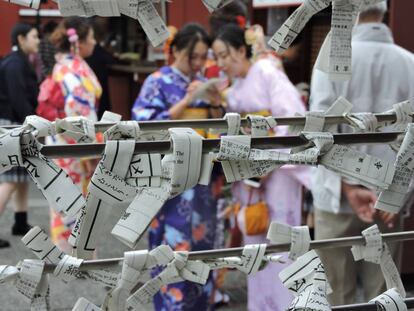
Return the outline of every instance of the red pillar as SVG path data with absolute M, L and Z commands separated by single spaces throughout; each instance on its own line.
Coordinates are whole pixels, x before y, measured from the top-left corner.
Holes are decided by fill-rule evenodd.
M 19 18 L 18 11 L 19 13 L 19 7 L 15 5 L 2 1 L 0 1 L 0 57 L 5 55 L 9 53 L 11 49 L 10 38 L 10 34 L 12 29 L 14 25 L 18 22 Z
M 413 38 L 414 20 L 412 14 L 414 11 L 414 0 L 393 0 L 390 4 L 390 18 L 389 23 L 394 35 L 395 42 L 399 45 L 413 52 L 414 52 L 414 42 Z
M 168 3 L 167 11 L 168 13 L 168 24 L 174 26 L 178 28 L 187 23 L 192 22 L 196 22 L 208 27 L 209 14 L 210 15 L 206 7 L 202 3 L 201 1 L 190 0 L 175 0 L 171 3 Z

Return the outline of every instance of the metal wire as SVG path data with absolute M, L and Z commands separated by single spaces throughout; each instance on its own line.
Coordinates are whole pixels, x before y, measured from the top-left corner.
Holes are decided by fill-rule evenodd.
M 355 311 L 375 311 L 380 310 L 376 305 L 375 303 L 371 302 L 367 303 L 364 303 L 347 305 L 337 306 L 333 306 L 331 310 L 340 311 L 350 310 Z M 414 298 L 408 298 L 403 300 L 406 304 L 408 309 L 414 308 Z
M 343 247 L 349 247 L 353 245 L 362 245 L 366 242 L 363 236 L 356 236 L 352 237 L 348 237 L 311 241 L 310 245 L 310 249 L 338 248 Z M 241 256 L 243 251 L 243 247 L 239 247 L 235 248 L 231 248 L 214 250 L 197 251 L 189 252 L 189 260 L 202 260 L 237 256 Z M 122 256 L 121 258 L 116 258 L 92 260 L 85 260 L 80 267 L 81 271 L 95 270 L 98 269 L 112 268 L 118 266 L 123 260 Z M 387 243 L 399 241 L 414 240 L 414 231 L 408 231 L 406 232 L 399 232 L 382 234 L 382 240 Z M 278 244 L 268 245 L 266 249 L 266 254 L 279 253 L 289 251 L 290 247 L 290 243 Z M 45 271 L 49 273 L 53 272 L 56 266 L 48 264 L 45 268 Z
M 84 144 L 62 145 L 46 145 L 41 148 L 41 153 L 45 156 L 52 158 L 82 157 L 93 156 L 99 156 L 103 154 L 105 147 L 105 143 L 99 144 Z M 399 135 L 406 134 L 403 132 L 382 132 L 378 133 L 364 133 L 342 134 L 333 134 L 334 143 L 345 145 L 349 144 L 372 143 L 386 143 L 391 142 L 397 139 Z M 256 137 L 251 139 L 251 147 L 262 149 L 282 149 L 306 145 L 308 142 L 303 136 L 281 136 L 279 137 Z M 172 146 L 170 141 L 152 141 L 148 142 L 136 142 L 135 153 L 167 153 L 171 151 Z M 219 150 L 221 139 L 205 139 L 203 142 L 203 152 L 206 153 Z
M 150 121 L 138 121 L 141 130 L 145 131 L 154 130 L 167 130 L 170 128 L 185 127 L 201 129 L 208 129 L 212 128 L 223 129 L 227 129 L 227 121 L 223 119 L 189 119 L 187 120 L 172 120 Z M 306 121 L 306 117 L 276 117 L 274 118 L 278 125 L 305 125 Z M 344 116 L 334 115 L 325 116 L 325 124 L 334 124 L 349 123 L 347 119 Z M 392 122 L 396 121 L 396 116 L 393 112 L 388 114 L 374 114 L 379 122 Z M 105 122 L 95 122 L 95 129 L 98 131 L 104 131 L 117 123 Z M 241 126 L 250 126 L 248 118 L 241 118 Z M 22 126 L 20 125 L 6 125 L 0 127 L 7 129 L 12 129 Z

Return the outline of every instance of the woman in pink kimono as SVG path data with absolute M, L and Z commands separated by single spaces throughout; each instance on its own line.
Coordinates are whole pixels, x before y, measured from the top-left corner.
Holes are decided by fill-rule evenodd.
M 223 28 L 214 42 L 213 48 L 219 67 L 232 79 L 233 84 L 228 93 L 228 110 L 242 114 L 252 114 L 271 115 L 280 117 L 287 116 L 293 116 L 297 113 L 305 113 L 305 108 L 299 94 L 287 77 L 276 65 L 273 60 L 266 58 L 251 63 L 253 39 L 247 45 L 245 31 L 237 26 L 230 25 Z M 274 171 L 266 177 L 262 179 L 260 189 L 251 188 L 243 182 L 238 182 L 233 185 L 233 196 L 243 206 L 256 203 L 263 198 L 266 202 L 269 210 L 271 221 L 278 221 L 295 226 L 301 224 L 302 185 L 308 186 L 308 168 L 288 165 Z M 248 311 L 282 311 L 286 310 L 293 298 L 278 277 L 279 272 L 287 266 L 288 260 L 286 264 L 270 264 L 262 271 L 248 278 Z M 244 244 L 268 243 L 265 235 L 244 235 Z M 275 134 L 279 136 L 288 135 L 288 128 L 278 126 L 275 130 Z

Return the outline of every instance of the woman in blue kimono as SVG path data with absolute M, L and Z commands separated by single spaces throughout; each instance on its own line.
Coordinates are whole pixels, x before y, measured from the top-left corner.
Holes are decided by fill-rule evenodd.
M 211 99 L 208 104 L 202 101 L 192 101 L 192 93 L 204 82 L 200 72 L 205 64 L 210 43 L 208 36 L 204 29 L 196 24 L 186 24 L 176 35 L 171 44 L 171 50 L 174 60 L 171 66 L 166 66 L 149 76 L 144 83 L 132 110 L 133 120 L 149 120 L 221 117 L 223 111 L 218 99 L 218 92 L 212 92 L 208 95 Z M 211 186 L 203 186 L 199 185 L 168 201 L 154 220 L 151 226 L 149 234 L 149 247 L 154 248 L 162 244 L 168 244 L 176 251 L 191 251 L 212 249 L 214 241 L 216 213 L 216 197 L 212 190 L 218 188 Z M 213 288 L 213 282 L 211 277 L 205 287 L 194 283 L 184 282 L 168 285 L 161 289 L 154 299 L 155 309 L 159 311 L 210 310 L 210 298 Z

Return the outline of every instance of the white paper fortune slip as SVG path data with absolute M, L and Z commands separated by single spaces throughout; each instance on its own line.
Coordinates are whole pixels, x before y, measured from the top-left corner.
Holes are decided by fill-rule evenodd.
M 289 310 L 303 310 L 326 311 L 332 310 L 327 299 L 327 295 L 331 290 L 325 274 L 325 270 L 315 250 L 311 250 L 297 259 L 294 263 L 279 273 L 279 277 L 285 286 L 292 292 L 295 297 L 290 306 L 289 305 Z
M 126 183 L 125 178 L 128 172 L 135 146 L 135 141 L 131 140 L 123 141 L 107 141 L 104 155 L 97 167 L 89 185 L 89 191 L 87 199 L 86 208 L 78 217 L 77 222 L 73 228 L 71 238 L 68 240 L 73 244 L 76 257 L 83 258 L 91 258 L 103 229 L 107 218 L 113 206 L 125 202 L 131 202 L 139 191 L 137 188 Z
M 281 243 L 291 243 L 289 258 L 292 260 L 296 260 L 300 256 L 308 252 L 310 245 L 311 238 L 310 237 L 309 228 L 306 226 L 295 226 L 293 227 L 289 225 L 277 222 L 272 222 L 270 226 L 267 234 L 267 238 L 270 242 L 274 244 Z
M 64 257 L 60 260 L 55 269 L 53 273 L 54 276 L 60 279 L 65 283 L 68 283 L 73 280 L 76 279 L 80 271 L 79 270 L 81 263 L 82 265 L 83 259 L 78 259 L 74 257 L 68 255 L 64 255 Z
M 329 61 L 329 66 L 328 73 L 331 79 L 338 80 L 349 80 L 351 76 L 351 66 L 352 50 L 351 46 L 352 34 L 352 30 L 358 13 L 359 5 L 357 2 L 353 3 L 353 1 L 345 0 L 334 0 L 332 3 L 332 12 L 330 44 Z
M 226 113 L 224 117 L 224 118 L 227 122 L 227 135 L 230 136 L 234 136 L 239 135 L 240 131 L 241 122 L 241 118 L 239 114 L 237 113 Z
M 86 299 L 82 297 L 78 299 L 72 311 L 102 311 L 102 309 L 98 307 Z
M 138 122 L 134 121 L 122 121 L 115 125 L 114 125 L 104 132 L 104 135 L 105 141 L 112 140 L 121 140 L 132 139 L 136 140 L 139 138 L 140 132 L 140 127 Z
M 210 13 L 214 12 L 214 11 L 223 7 L 232 2 L 234 0 L 202 0 L 203 4 L 206 6 Z
M 2 285 L 6 283 L 15 281 L 17 279 L 20 272 L 18 268 L 14 266 L 4 265 L 0 265 L 0 285 Z
M 59 10 L 62 16 L 81 16 L 88 17 L 96 15 L 101 16 L 119 16 L 120 13 L 117 0 L 58 0 Z
M 349 125 L 353 127 L 356 133 L 357 132 L 375 132 L 377 129 L 378 125 L 378 121 L 376 117 L 373 113 L 354 113 L 350 114 L 346 114 L 345 117 L 349 123 Z
M 251 131 L 251 136 L 253 137 L 268 136 L 270 130 L 277 126 L 277 123 L 274 117 L 271 116 L 267 117 L 262 116 L 258 115 L 248 115 L 247 118 L 249 120 Z
M 169 32 L 165 23 L 160 16 L 157 11 L 152 1 L 148 0 L 118 0 L 120 12 L 125 15 L 138 20 L 146 34 L 148 38 L 153 46 L 158 46 L 169 38 Z
M 391 184 L 389 188 L 381 192 L 375 206 L 376 209 L 378 209 L 397 214 L 403 206 L 405 199 L 414 171 L 414 124 L 409 124 L 403 141 L 397 155 L 396 162 L 394 163 L 395 173 Z
M 302 30 L 311 17 L 320 11 L 328 7 L 332 0 L 305 0 L 303 4 L 293 12 L 293 13 L 285 22 L 269 41 L 269 45 L 273 48 L 279 53 L 285 51 L 295 39 Z
M 17 4 L 23 6 L 29 7 L 35 9 L 39 9 L 40 1 L 41 0 L 3 0 L 10 3 Z
M 142 310 L 142 306 L 151 302 L 153 297 L 160 289 L 164 285 L 175 283 L 185 280 L 202 284 L 206 284 L 209 274 L 209 266 L 201 261 L 188 261 L 188 252 L 175 252 L 175 259 L 167 265 L 165 269 L 158 275 L 154 278 L 148 281 L 127 299 L 127 305 L 131 307 L 135 310 Z
M 335 144 L 327 153 L 321 156 L 319 164 L 324 166 L 330 170 L 338 173 L 343 177 L 357 180 L 360 184 L 372 189 L 387 189 L 392 182 L 395 170 L 393 165 L 389 162 L 384 160 L 361 152 L 346 146 Z
M 403 297 L 400 294 L 396 288 L 391 288 L 382 294 L 371 300 L 369 301 L 371 302 L 375 302 L 375 303 L 380 310 L 389 311 L 407 311 L 407 306 L 404 301 Z
M 53 244 L 49 237 L 39 226 L 34 227 L 21 239 L 25 246 L 33 252 L 39 259 L 44 261 L 50 264 L 57 264 L 65 255 L 57 246 Z
M 69 137 L 73 139 L 78 143 L 89 143 L 93 142 L 96 138 L 95 126 L 95 122 L 84 117 L 68 117 L 64 119 L 57 119 L 55 122 L 56 128 L 56 132 L 65 136 Z
M 162 163 L 163 178 L 160 187 L 143 188 L 140 194 L 134 200 L 126 210 L 124 214 L 112 230 L 112 234 L 131 248 L 135 247 L 140 238 L 150 224 L 152 220 L 164 204 L 167 199 L 174 197 L 195 186 L 199 182 L 202 154 L 202 137 L 191 129 L 170 129 L 173 148 L 173 152 L 164 156 Z
M 379 264 L 385 280 L 386 282 L 387 289 L 396 288 L 403 298 L 407 296 L 397 268 L 394 262 L 388 246 L 387 244 L 382 242 L 381 234 L 376 224 L 361 232 L 364 237 L 365 237 L 366 245 L 356 245 L 352 246 L 351 250 L 355 260 L 357 261 L 363 259 L 367 261 Z
M 77 214 L 84 203 L 84 199 L 80 191 L 69 176 L 59 167 L 52 161 L 41 155 L 39 151 L 41 146 L 30 132 L 26 130 L 32 126 L 26 125 L 20 128 L 9 131 L 1 130 L 0 143 L 0 173 L 17 166 L 24 167 L 39 189 L 43 194 L 52 208 L 57 212 L 72 216 Z
M 157 265 L 163 266 L 174 260 L 174 251 L 167 245 L 162 245 L 149 252 L 148 250 L 133 251 L 124 253 L 124 259 L 121 276 L 115 288 L 109 292 L 105 299 L 103 306 L 104 310 L 119 311 L 124 311 L 127 298 L 130 296 L 131 290 L 135 287 L 143 273 L 146 272 L 153 267 Z
M 39 260 L 33 260 L 25 259 L 20 264 L 20 272 L 15 284 L 17 290 L 27 298 L 30 303 L 35 296 L 35 294 L 38 286 L 42 277 L 44 267 L 45 263 Z
M 23 243 L 40 259 L 46 263 L 55 264 L 62 267 L 54 271 L 64 282 L 68 282 L 80 274 L 79 272 L 78 259 L 73 257 L 64 259 L 67 255 L 58 249 L 56 245 L 54 245 L 44 231 L 38 227 L 33 227 L 22 239 Z M 82 275 L 95 282 L 108 287 L 114 287 L 117 282 L 117 274 L 109 270 L 101 269 L 103 270 L 90 270 L 86 272 L 81 272 Z M 66 272 L 67 275 L 61 275 Z M 67 276 L 70 279 L 66 279 Z
M 56 131 L 55 124 L 46 119 L 43 118 L 38 116 L 33 115 L 25 117 L 24 126 L 30 130 L 35 137 L 43 137 L 56 135 Z

